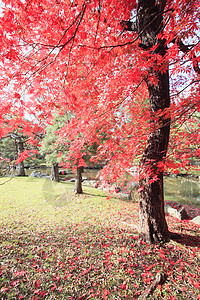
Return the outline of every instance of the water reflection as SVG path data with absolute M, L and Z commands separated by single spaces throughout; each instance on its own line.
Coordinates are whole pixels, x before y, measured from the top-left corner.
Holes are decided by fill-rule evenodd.
M 171 177 L 165 176 L 164 181 L 164 188 L 165 200 L 177 201 L 183 204 L 187 204 L 194 205 L 198 207 L 200 207 L 200 181 L 191 178 L 177 177 Z M 95 179 L 98 172 L 97 170 L 84 170 L 83 175 L 85 178 L 86 176 L 88 180 L 93 180 Z M 26 172 L 27 175 L 30 175 L 31 172 L 37 170 L 42 173 L 47 173 L 49 176 L 51 173 L 51 169 L 47 167 L 44 171 L 41 167 L 40 169 L 28 170 Z M 71 179 L 70 178 L 74 177 L 74 174 L 70 174 L 69 175 L 61 176 L 66 178 L 67 179 Z
M 172 178 L 168 177 L 165 177 L 164 185 L 165 197 L 166 200 L 173 200 L 178 201 L 185 204 L 193 204 L 199 207 L 200 207 L 200 182 L 197 180 L 179 177 Z
M 178 185 L 179 192 L 181 196 L 185 196 L 187 197 L 194 198 L 199 196 L 199 187 L 198 183 L 191 180 L 186 179 L 182 179 L 177 181 Z

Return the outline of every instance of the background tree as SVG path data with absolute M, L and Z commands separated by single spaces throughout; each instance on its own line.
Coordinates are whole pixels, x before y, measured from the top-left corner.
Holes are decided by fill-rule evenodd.
M 16 150 L 18 158 L 20 158 L 20 156 L 24 151 L 24 143 L 28 140 L 24 140 L 20 135 L 15 133 L 11 133 L 10 135 L 13 140 L 14 138 L 16 149 Z M 24 161 L 22 160 L 23 161 L 19 161 L 19 162 L 16 166 L 17 172 L 17 176 L 25 176 L 25 174 Z
M 17 159 L 15 141 L 9 137 L 5 137 L 0 140 L 0 149 L 1 157 L 9 160 L 10 162 L 10 168 L 13 163 L 14 165 L 14 161 Z
M 60 134 L 60 129 L 65 128 L 69 124 L 73 117 L 69 112 L 62 115 L 56 115 L 53 121 L 52 119 L 52 124 L 47 125 L 46 129 L 46 133 L 42 142 L 42 146 L 40 152 L 41 154 L 45 155 L 46 161 L 51 164 L 52 168 L 51 177 L 53 181 L 59 181 L 59 165 L 65 161 L 69 162 L 62 165 L 66 168 L 72 168 L 74 165 L 75 177 L 75 184 L 74 191 L 79 194 L 83 193 L 82 186 L 82 170 L 83 164 L 86 165 L 84 159 L 83 161 L 81 152 L 79 148 L 75 149 L 73 147 L 73 141 L 70 141 L 70 132 L 67 136 Z M 79 152 L 79 159 L 76 158 L 76 152 Z M 81 140 L 80 136 L 78 140 Z
M 27 140 L 25 140 L 23 136 L 21 136 L 18 134 L 14 133 L 10 133 L 9 136 L 6 137 L 1 139 L 1 143 L 0 147 L 2 156 L 5 158 L 9 159 L 9 161 L 14 163 L 20 156 L 23 153 L 24 149 L 24 144 L 25 144 Z M 25 172 L 24 163 L 25 162 L 21 161 L 16 165 L 17 175 L 18 176 L 25 176 Z M 14 166 L 13 164 L 12 169 Z
M 66 115 L 59 116 L 55 116 L 55 118 L 52 124 L 47 125 L 46 130 L 46 132 L 42 141 L 40 151 L 41 154 L 45 155 L 46 162 L 51 165 L 51 180 L 59 182 L 59 164 L 66 156 L 68 152 L 68 147 L 62 143 L 61 144 L 58 140 L 58 133 L 60 128 L 62 128 L 67 121 L 69 117 L 65 114 Z

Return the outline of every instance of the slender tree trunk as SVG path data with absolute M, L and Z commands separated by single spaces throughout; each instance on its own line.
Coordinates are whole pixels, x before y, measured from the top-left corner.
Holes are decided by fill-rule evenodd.
M 24 151 L 24 147 L 23 143 L 24 143 L 21 138 L 22 137 L 16 136 L 18 137 L 15 137 L 16 148 L 18 156 L 19 158 L 20 153 Z M 25 172 L 24 163 L 23 161 L 21 162 L 18 164 L 17 164 L 16 168 L 17 172 L 17 176 L 25 176 Z
M 77 167 L 76 171 L 76 175 L 75 184 L 74 192 L 78 194 L 82 194 L 83 193 L 82 186 L 82 167 Z
M 169 79 L 168 66 L 165 61 L 162 67 L 162 71 L 153 69 L 156 65 L 156 58 L 153 67 L 148 70 L 148 74 L 145 79 L 149 93 L 151 117 L 151 126 L 152 130 L 148 138 L 147 144 L 140 163 L 139 195 L 140 201 L 140 219 L 139 232 L 141 239 L 147 242 L 152 243 L 167 241 L 169 238 L 169 234 L 164 211 L 163 178 L 163 170 L 162 165 L 166 156 L 168 146 L 170 127 L 170 118 L 164 113 L 170 105 L 169 86 Z M 145 51 L 151 51 L 152 46 L 157 46 L 152 54 L 158 54 L 164 60 L 167 48 L 165 39 L 158 39 L 158 34 L 162 34 L 163 26 L 163 14 L 167 0 L 154 1 L 156 0 L 138 0 L 136 22 L 122 21 L 125 30 L 136 31 L 140 37 L 140 47 Z M 157 83 L 153 84 L 150 81 L 151 77 L 156 77 Z M 160 115 L 159 120 L 156 114 L 159 111 Z
M 54 163 L 56 164 L 52 164 L 51 171 L 51 180 L 54 181 L 59 182 L 60 181 L 59 178 L 59 172 L 58 163 Z

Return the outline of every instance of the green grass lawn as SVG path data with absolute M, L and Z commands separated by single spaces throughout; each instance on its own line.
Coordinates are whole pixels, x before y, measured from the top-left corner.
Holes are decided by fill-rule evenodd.
M 147 299 L 198 299 L 200 286 L 199 277 L 200 268 L 199 261 L 199 226 L 193 224 L 189 221 L 179 221 L 167 215 L 167 219 L 170 230 L 176 234 L 176 240 L 171 240 L 168 244 L 150 246 L 138 240 L 137 231 L 139 204 L 132 202 L 109 197 L 100 190 L 84 187 L 84 195 L 73 195 L 73 184 L 67 183 L 55 183 L 47 179 L 41 179 L 26 177 L 11 178 L 0 178 L 0 295 L 0 299 L 138 299 L 150 286 L 155 279 L 157 273 L 162 272 L 167 277 L 163 284 L 158 286 Z

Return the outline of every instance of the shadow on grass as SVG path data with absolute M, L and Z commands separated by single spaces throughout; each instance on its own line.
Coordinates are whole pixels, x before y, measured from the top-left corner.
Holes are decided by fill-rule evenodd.
M 200 247 L 200 238 L 199 236 L 195 236 L 186 234 L 179 234 L 171 232 L 170 233 L 170 238 L 175 241 L 185 246 L 196 247 Z
M 109 196 L 107 195 L 99 195 L 98 193 L 98 195 L 94 193 L 95 194 L 87 192 L 83 192 L 82 196 L 83 195 L 85 195 L 99 197 L 106 198 Z

